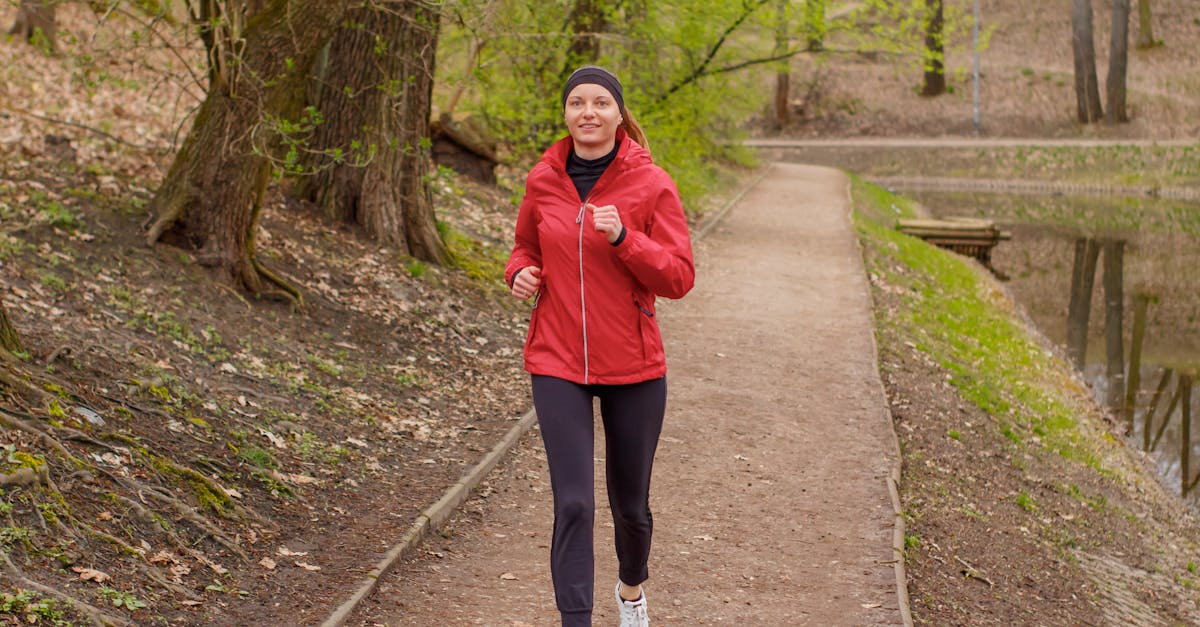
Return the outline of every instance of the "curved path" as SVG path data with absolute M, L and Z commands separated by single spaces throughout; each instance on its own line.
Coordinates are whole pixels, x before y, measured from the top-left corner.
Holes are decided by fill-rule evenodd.
M 670 365 L 668 413 L 656 463 L 652 499 L 657 528 L 647 591 L 653 625 L 903 625 L 905 597 L 898 593 L 894 539 L 896 517 L 888 483 L 899 453 L 876 367 L 870 297 L 855 236 L 849 224 L 847 179 L 837 170 L 778 163 L 697 246 L 697 288 L 685 299 L 660 308 Z M 531 432 L 442 533 L 384 579 L 348 623 L 360 625 L 549 625 L 558 623 L 549 581 L 550 492 L 538 436 Z M 615 576 L 610 520 L 603 504 L 597 514 L 596 624 L 616 624 L 611 590 Z M 597 503 L 606 503 L 599 481 Z
M 743 141 L 744 146 L 759 148 L 793 148 L 816 147 L 851 148 L 994 148 L 1017 147 L 1105 147 L 1128 146 L 1151 147 L 1155 146 L 1168 147 L 1200 146 L 1200 138 L 1146 139 L 1015 138 L 999 137 L 948 137 L 877 137 L 793 139 L 783 138 L 756 138 Z

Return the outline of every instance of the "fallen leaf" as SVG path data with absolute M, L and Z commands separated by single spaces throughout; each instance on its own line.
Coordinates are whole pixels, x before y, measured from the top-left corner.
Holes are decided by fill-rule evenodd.
M 89 568 L 79 567 L 71 567 L 74 572 L 79 573 L 79 578 L 85 581 L 92 580 L 98 583 L 102 583 L 111 579 L 109 575 L 101 571 Z
M 189 600 L 184 600 L 179 603 L 186 606 L 198 606 L 203 604 L 203 601 Z
M 268 557 L 263 557 L 258 563 L 268 570 L 274 570 L 277 565 L 275 561 Z
M 97 519 L 103 521 L 113 520 L 113 513 L 106 511 L 104 511 L 97 514 Z
M 284 556 L 304 556 L 308 555 L 308 552 L 302 552 L 292 551 L 284 546 L 282 546 L 277 549 L 277 554 Z
M 322 569 L 318 566 L 312 565 L 304 562 L 297 561 L 293 563 L 297 566 L 309 571 L 318 571 Z
M 861 604 L 861 608 L 862 607 L 866 609 L 873 609 L 882 607 L 882 605 L 878 603 L 873 603 L 871 604 Z
M 518 578 L 516 575 L 510 572 L 507 572 L 500 575 L 500 579 L 505 580 L 517 580 Z
M 177 563 L 177 559 L 174 555 L 167 551 L 160 551 L 149 558 L 150 563 L 156 564 L 171 563 Z

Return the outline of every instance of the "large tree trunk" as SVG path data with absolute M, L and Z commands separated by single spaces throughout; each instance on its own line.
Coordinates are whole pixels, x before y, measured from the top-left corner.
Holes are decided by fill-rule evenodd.
M 1126 84 L 1128 49 L 1128 28 L 1130 9 L 1129 0 L 1113 0 L 1109 64 L 1106 83 L 1107 107 L 1107 122 L 1111 124 L 1127 122 L 1128 118 L 1126 107 Z
M 936 96 L 945 93 L 946 89 L 944 62 L 944 9 L 942 0 L 926 0 L 927 19 L 924 56 L 924 81 L 921 94 L 925 96 Z
M 1138 0 L 1139 30 L 1139 34 L 1136 46 L 1142 49 L 1154 47 L 1158 43 L 1154 40 L 1152 25 L 1152 15 L 1151 11 L 1150 0 Z
M 55 0 L 21 0 L 13 26 L 9 29 L 9 34 L 25 40 L 36 45 L 39 44 L 39 37 L 44 41 L 49 52 L 56 52 L 56 31 Z
M 238 62 L 211 87 L 189 134 L 151 204 L 156 217 L 147 237 L 150 244 L 160 240 L 196 251 L 197 261 L 215 271 L 219 278 L 254 291 L 260 290 L 259 270 L 253 256 L 253 236 L 271 166 L 269 156 L 278 145 L 280 129 L 271 126 L 282 120 L 296 120 L 305 81 L 316 50 L 330 37 L 346 12 L 347 0 L 273 0 L 247 24 Z
M 781 61 L 779 69 L 776 74 L 776 81 L 774 103 L 776 126 L 781 129 L 787 126 L 789 122 L 790 78 L 790 68 L 791 64 L 790 60 Z M 774 55 L 781 55 L 789 48 L 788 10 L 789 0 L 778 0 Z
M 2 301 L 0 301 L 0 350 L 6 351 L 10 353 L 15 353 L 23 350 L 18 333 L 11 323 L 8 317 Z
M 322 162 L 313 162 L 315 173 L 301 183 L 297 194 L 316 203 L 333 220 L 359 224 L 375 240 L 395 246 L 417 258 L 440 263 L 446 260 L 446 250 L 437 230 L 432 197 L 425 179 L 429 169 L 428 135 L 438 24 L 437 10 L 418 0 L 407 0 L 382 7 L 354 9 L 319 61 L 317 89 L 309 98 L 324 120 L 317 128 L 312 147 L 319 151 Z M 329 164 L 329 156 L 336 152 L 346 157 Z
M 1067 348 L 1069 357 L 1078 370 L 1082 370 L 1086 362 L 1087 339 L 1095 272 L 1100 249 L 1095 240 L 1091 238 L 1081 238 L 1075 241 L 1075 252 L 1071 283 L 1067 325 Z
M 1123 400 L 1125 384 L 1123 341 L 1123 306 L 1124 302 L 1123 281 L 1124 251 L 1125 241 L 1109 240 L 1104 242 L 1103 282 L 1104 288 L 1106 352 L 1107 406 L 1118 412 Z
M 1072 44 L 1074 60 L 1075 88 L 1077 99 L 1077 120 L 1082 123 L 1092 123 L 1101 120 L 1103 115 L 1098 86 L 1093 35 L 1093 15 L 1091 0 L 1072 0 Z

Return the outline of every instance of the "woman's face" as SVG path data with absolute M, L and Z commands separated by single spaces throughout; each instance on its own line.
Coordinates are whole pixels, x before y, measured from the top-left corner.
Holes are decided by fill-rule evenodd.
M 609 153 L 615 142 L 616 131 L 621 121 L 621 117 L 617 101 L 608 90 L 598 84 L 584 83 L 575 87 L 567 96 L 564 115 L 569 134 L 573 137 L 576 154 L 586 159 L 598 158 Z

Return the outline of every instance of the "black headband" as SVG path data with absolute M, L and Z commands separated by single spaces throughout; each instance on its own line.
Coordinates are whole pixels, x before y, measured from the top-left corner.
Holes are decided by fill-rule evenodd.
M 587 65 L 579 68 L 568 78 L 562 94 L 562 103 L 565 108 L 567 98 L 571 91 L 580 84 L 597 84 L 608 90 L 616 100 L 620 112 L 624 113 L 625 109 L 621 84 L 616 76 L 597 66 Z

